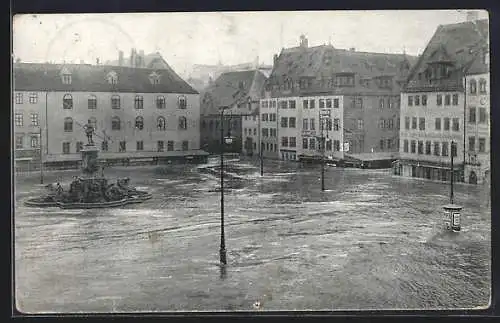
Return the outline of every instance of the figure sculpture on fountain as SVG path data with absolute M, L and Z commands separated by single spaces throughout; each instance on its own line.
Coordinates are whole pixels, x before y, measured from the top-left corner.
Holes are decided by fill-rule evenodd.
M 93 136 L 95 129 L 90 119 L 89 119 L 86 125 L 84 125 L 85 134 L 86 134 L 88 141 L 88 145 L 94 145 L 93 138 Z

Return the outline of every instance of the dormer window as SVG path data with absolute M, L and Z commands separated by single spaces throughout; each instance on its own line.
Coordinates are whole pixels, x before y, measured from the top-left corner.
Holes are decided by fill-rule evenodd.
M 159 76 L 156 72 L 152 72 L 149 76 L 150 81 L 152 85 L 156 85 L 160 83 L 160 74 Z
M 72 76 L 70 71 L 65 67 L 61 70 L 60 76 L 61 74 L 62 83 L 65 84 L 71 84 L 72 82 Z
M 111 84 L 116 85 L 118 81 L 118 77 L 116 73 L 117 72 L 112 71 L 108 73 L 107 78 L 109 84 Z

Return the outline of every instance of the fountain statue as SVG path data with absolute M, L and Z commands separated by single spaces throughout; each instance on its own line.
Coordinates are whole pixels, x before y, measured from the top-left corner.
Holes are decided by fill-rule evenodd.
M 110 183 L 104 176 L 103 166 L 99 166 L 98 161 L 98 156 L 99 150 L 95 145 L 92 137 L 94 132 L 94 129 L 90 121 L 84 127 L 88 142 L 81 150 L 82 163 L 81 164 L 81 176 L 74 176 L 73 180 L 66 191 L 59 182 L 45 186 L 49 192 L 44 196 L 37 198 L 32 198 L 25 202 L 25 205 L 38 207 L 51 206 L 57 206 L 61 208 L 85 209 L 90 208 L 102 208 L 126 205 L 130 203 L 139 203 L 151 198 L 151 194 L 147 192 L 137 190 L 129 185 L 130 178 L 118 178 L 115 183 Z

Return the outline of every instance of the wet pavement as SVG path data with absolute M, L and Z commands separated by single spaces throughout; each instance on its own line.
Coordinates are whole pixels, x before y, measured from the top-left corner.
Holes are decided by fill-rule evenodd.
M 463 206 L 462 231 L 455 235 L 442 230 L 442 205 L 449 202 L 449 186 L 444 183 L 392 176 L 389 170 L 369 170 L 328 167 L 326 171 L 326 192 L 320 192 L 319 166 L 302 166 L 265 160 L 265 176 L 260 176 L 257 161 L 228 162 L 228 179 L 239 183 L 225 192 L 225 225 L 228 265 L 223 278 L 218 264 L 220 235 L 220 196 L 216 174 L 198 168 L 204 166 L 115 167 L 106 171 L 106 177 L 129 176 L 133 185 L 150 191 L 155 197 L 141 204 L 112 209 L 72 210 L 28 208 L 21 204 L 24 200 L 41 192 L 35 176 L 21 176 L 16 181 L 15 238 L 15 274 L 17 309 L 29 313 L 45 313 L 167 311 L 345 310 L 372 309 L 443 309 L 488 307 L 490 299 L 490 222 L 489 187 L 460 184 L 455 185 L 455 201 Z M 46 183 L 63 179 L 69 183 L 76 170 L 46 173 Z M 216 168 L 217 159 L 207 166 Z

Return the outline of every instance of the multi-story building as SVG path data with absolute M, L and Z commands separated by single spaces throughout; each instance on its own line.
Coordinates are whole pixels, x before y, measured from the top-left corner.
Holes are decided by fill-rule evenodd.
M 42 154 L 44 162 L 48 164 L 67 163 L 73 164 L 80 160 L 80 150 L 87 140 L 83 130 L 83 125 L 90 121 L 96 129 L 94 139 L 101 149 L 100 158 L 110 161 L 117 160 L 125 161 L 139 159 L 197 158 L 204 155 L 200 149 L 199 114 L 199 94 L 178 76 L 164 70 L 110 66 L 37 64 L 22 63 L 14 65 L 14 122 L 16 138 L 16 159 L 20 162 L 21 151 L 38 145 L 34 133 L 42 133 Z
M 223 126 L 224 136 L 230 135 L 234 138 L 233 142 L 230 146 L 225 147 L 225 151 L 237 152 L 251 155 L 257 152 L 258 148 L 256 145 L 258 134 L 258 109 L 261 92 L 266 78 L 264 74 L 257 70 L 245 71 L 224 73 L 203 93 L 201 101 L 201 142 L 202 148 L 212 153 L 219 152 L 221 147 L 221 126 Z M 224 114 L 224 125 L 221 124 L 221 107 L 226 107 Z
M 477 64 L 487 52 L 488 31 L 486 19 L 455 24 L 439 26 L 423 53 L 409 75 L 407 85 L 401 94 L 400 159 L 395 165 L 395 173 L 404 176 L 446 181 L 450 179 L 451 159 L 450 153 L 454 155 L 454 179 L 464 182 L 464 159 L 467 163 L 468 151 L 476 152 L 476 138 L 482 138 L 481 147 L 486 155 L 486 137 L 487 119 L 483 110 L 482 121 L 485 125 L 477 125 L 476 113 L 482 97 L 485 106 L 484 99 L 487 93 L 486 78 L 481 76 L 485 69 Z M 468 79 L 469 86 L 483 78 L 483 93 L 478 96 L 478 88 L 466 90 L 465 85 Z M 474 65 L 479 74 L 470 77 L 466 76 Z M 470 147 L 466 144 L 470 135 Z M 474 163 L 470 163 L 469 169 L 473 169 Z M 472 96 L 468 94 L 472 91 L 475 92 Z
M 399 99 L 400 89 L 415 58 L 404 54 L 386 54 L 359 52 L 354 49 L 346 50 L 327 45 L 309 47 L 307 38 L 301 36 L 300 46 L 282 50 L 280 54 L 274 56 L 274 68 L 266 84 L 261 102 L 261 117 L 268 118 L 264 114 L 276 114 L 276 137 L 262 136 L 273 144 L 277 144 L 277 149 L 265 150 L 263 154 L 286 160 L 313 159 L 320 158 L 323 153 L 320 144 L 321 138 L 325 138 L 325 157 L 336 160 L 355 160 L 375 167 L 377 161 L 385 161 L 389 166 L 391 160 L 396 159 L 398 149 Z M 268 124 L 263 124 L 263 134 L 269 133 Z

